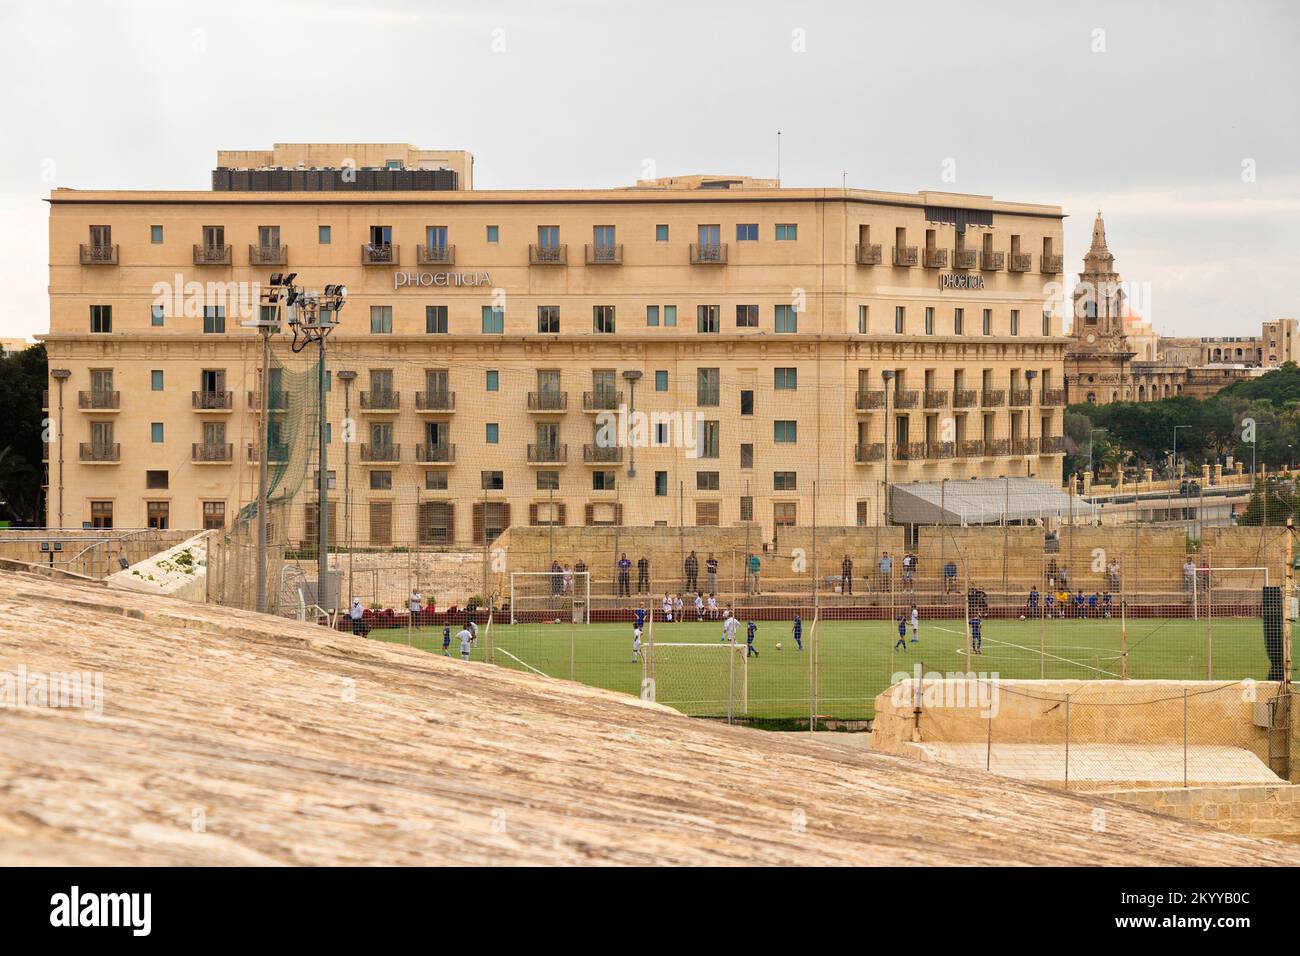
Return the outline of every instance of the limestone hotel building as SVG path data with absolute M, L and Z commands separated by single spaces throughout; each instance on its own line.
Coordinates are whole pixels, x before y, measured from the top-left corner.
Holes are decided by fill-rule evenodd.
M 50 195 L 50 416 L 59 430 L 49 449 L 49 526 L 221 528 L 254 496 L 260 449 L 260 338 L 227 298 L 200 301 L 210 290 L 266 284 L 271 273 L 295 273 L 306 288 L 346 284 L 347 302 L 329 342 L 329 470 L 339 496 L 345 467 L 356 544 L 400 543 L 402 502 L 418 502 L 421 543 L 470 542 L 514 524 L 728 525 L 751 521 L 769 537 L 781 526 L 813 523 L 829 525 L 875 524 L 885 519 L 884 484 L 1027 475 L 1060 484 L 1066 338 L 1051 300 L 1062 273 L 1062 209 L 955 193 L 783 187 L 775 180 L 705 175 L 639 181 L 625 189 L 475 190 L 470 154 L 392 144 L 278 144 L 268 151 L 219 151 L 210 191 L 54 189 Z M 647 442 L 610 447 L 595 438 L 599 414 L 620 409 L 656 420 Z M 270 384 L 270 455 L 275 456 L 274 417 L 298 399 Z M 310 541 L 313 511 L 303 507 L 286 537 Z M 675 439 L 664 426 L 674 414 L 686 422 Z

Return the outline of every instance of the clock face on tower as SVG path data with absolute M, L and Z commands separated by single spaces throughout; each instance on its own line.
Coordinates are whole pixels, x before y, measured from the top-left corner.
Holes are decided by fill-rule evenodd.
M 1086 336 L 1086 341 L 1090 344 L 1094 344 L 1096 341 L 1096 336 L 1094 332 L 1089 332 Z

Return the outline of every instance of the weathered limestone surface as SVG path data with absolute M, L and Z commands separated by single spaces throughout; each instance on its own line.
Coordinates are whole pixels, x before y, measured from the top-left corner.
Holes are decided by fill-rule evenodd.
M 0 863 L 107 864 L 855 864 L 1300 864 L 1300 850 L 1098 799 L 1021 783 L 998 776 L 842 748 L 800 735 L 767 733 L 692 720 L 633 698 L 237 611 L 5 572 L 0 575 L 0 672 L 99 671 L 103 676 L 102 716 L 42 707 L 0 708 Z M 1106 827 L 1095 830 L 1096 807 L 1106 807 Z
M 1140 789 L 1106 792 L 1101 795 L 1126 803 L 1184 819 L 1202 822 L 1220 829 L 1300 842 L 1300 786 L 1257 786 L 1207 787 L 1187 789 Z
M 190 601 L 203 602 L 207 596 L 207 542 L 214 532 L 200 533 L 172 547 L 108 576 L 107 583 L 113 588 L 149 594 L 161 594 Z

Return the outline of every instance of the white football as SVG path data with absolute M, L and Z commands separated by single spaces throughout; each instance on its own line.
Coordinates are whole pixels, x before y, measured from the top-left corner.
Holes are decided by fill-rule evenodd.
M 1021 615 L 1020 616 L 1020 620 L 1026 620 L 1026 616 L 1023 614 Z
M 775 650 L 779 651 L 782 650 L 782 644 L 778 642 L 778 643 L 775 644 Z

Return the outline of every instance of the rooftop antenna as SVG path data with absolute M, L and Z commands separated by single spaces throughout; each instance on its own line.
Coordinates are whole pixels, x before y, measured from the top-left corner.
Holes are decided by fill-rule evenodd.
M 777 175 L 776 177 L 779 185 L 781 173 L 781 131 L 777 130 Z

